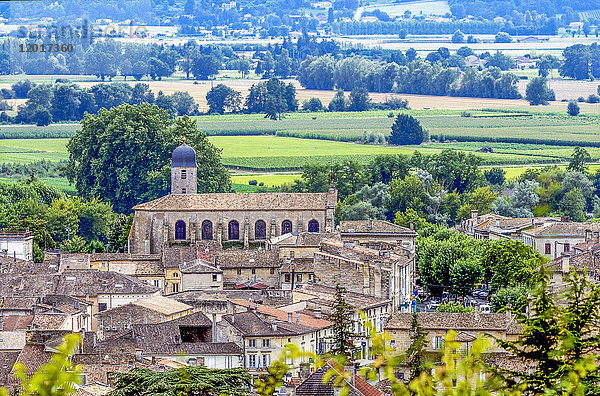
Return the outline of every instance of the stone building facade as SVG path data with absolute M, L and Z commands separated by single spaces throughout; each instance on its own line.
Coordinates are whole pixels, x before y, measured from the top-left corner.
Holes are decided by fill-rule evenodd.
M 330 186 L 327 193 L 224 193 L 199 194 L 195 193 L 196 180 L 195 155 L 190 147 L 184 144 L 173 151 L 172 164 L 172 177 L 179 178 L 173 181 L 171 194 L 133 207 L 135 214 L 129 238 L 129 252 L 139 254 L 160 254 L 165 247 L 176 245 L 194 244 L 198 241 L 215 241 L 219 244 L 230 242 L 248 247 L 252 243 L 266 243 L 268 239 L 292 232 L 306 232 L 319 233 L 332 231 L 334 227 L 334 211 L 337 204 L 337 192 L 334 186 Z M 186 171 L 184 180 L 180 173 Z

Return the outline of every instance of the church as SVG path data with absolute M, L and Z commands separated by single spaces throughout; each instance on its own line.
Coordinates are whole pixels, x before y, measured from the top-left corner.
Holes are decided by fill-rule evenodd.
M 197 194 L 197 164 L 196 151 L 184 142 L 172 152 L 171 177 L 171 194 L 134 206 L 134 218 L 129 237 L 129 252 L 135 254 L 160 254 L 164 248 L 171 246 L 193 244 L 200 241 L 212 241 L 221 245 L 227 242 L 237 242 L 240 246 L 249 247 L 252 243 L 263 242 L 271 238 L 292 232 L 310 232 L 315 233 L 330 232 L 334 230 L 334 211 L 337 204 L 337 192 L 334 186 L 330 185 L 327 193 L 219 193 Z

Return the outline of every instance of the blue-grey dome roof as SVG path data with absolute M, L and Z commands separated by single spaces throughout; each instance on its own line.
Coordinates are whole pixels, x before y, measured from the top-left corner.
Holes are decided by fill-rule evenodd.
M 172 162 L 171 167 L 197 167 L 196 156 L 195 150 L 184 142 L 183 144 L 179 146 L 173 151 L 172 158 Z

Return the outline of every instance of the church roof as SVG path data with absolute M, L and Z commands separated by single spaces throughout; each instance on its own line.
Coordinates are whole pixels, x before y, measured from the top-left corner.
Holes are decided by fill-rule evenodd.
M 161 197 L 152 201 L 136 205 L 133 210 L 156 211 L 180 211 L 184 210 L 203 211 L 224 211 L 243 210 L 247 211 L 251 208 L 253 210 L 325 210 L 327 206 L 327 193 L 211 193 L 209 194 L 172 194 Z M 311 219 L 305 219 L 306 223 Z
M 196 158 L 196 154 L 195 150 L 184 142 L 183 144 L 179 146 L 173 151 L 172 156 L 172 167 L 197 167 Z

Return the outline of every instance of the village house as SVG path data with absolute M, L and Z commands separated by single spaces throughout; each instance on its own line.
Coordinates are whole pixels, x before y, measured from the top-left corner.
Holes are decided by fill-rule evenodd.
M 193 313 L 194 308 L 188 305 L 166 297 L 156 295 L 131 302 L 127 304 L 112 308 L 95 314 L 98 322 L 98 338 L 102 339 L 115 333 L 131 328 L 133 324 L 145 324 L 160 323 L 176 319 Z
M 329 232 L 333 230 L 334 222 L 334 211 L 337 204 L 337 192 L 332 184 L 327 193 L 225 193 L 197 194 L 197 171 L 196 152 L 184 143 L 173 151 L 171 167 L 171 193 L 150 202 L 139 204 L 133 208 L 135 213 L 129 240 L 129 252 L 136 254 L 160 254 L 167 246 L 193 244 L 197 241 L 214 240 L 220 245 L 225 243 L 247 247 L 253 244 L 265 244 L 268 239 L 291 232 Z
M 2 230 L 0 233 L 0 256 L 7 257 L 11 257 L 28 261 L 33 261 L 33 245 L 34 237 L 32 232 L 28 231 L 8 231 Z
M 247 282 L 259 283 L 270 288 L 277 288 L 279 285 L 279 273 L 280 263 L 278 255 L 276 251 L 250 249 L 228 249 L 216 253 L 216 264 L 223 272 L 223 284 L 224 288 L 234 288 Z
M 600 233 L 600 223 L 557 222 L 548 224 L 521 232 L 523 243 L 531 247 L 547 258 L 554 259 L 565 253 L 570 252 L 572 246 L 591 240 L 598 237 Z
M 333 287 L 341 283 L 349 291 L 391 300 L 394 311 L 410 302 L 415 286 L 415 255 L 406 249 L 400 254 L 394 251 L 386 250 L 377 250 L 362 246 L 358 246 L 350 242 L 330 241 L 322 241 L 320 251 L 315 253 L 314 260 L 315 283 Z
M 333 359 L 326 362 L 324 366 L 314 371 L 295 388 L 295 396 L 342 396 L 344 388 L 348 390 L 348 395 L 357 396 L 385 396 L 384 392 L 377 389 L 355 373 L 354 367 L 342 367 Z M 334 382 L 337 378 L 344 378 L 343 382 L 343 386 L 334 386 Z M 347 377 L 342 374 L 344 371 L 350 373 Z M 326 375 L 331 375 L 328 382 L 326 379 Z M 335 373 L 332 375 L 327 373 Z
M 181 291 L 200 290 L 223 290 L 223 270 L 217 268 L 213 262 L 201 259 L 197 259 L 193 261 L 180 264 L 181 282 Z
M 521 332 L 521 328 L 509 314 L 455 313 L 422 312 L 417 315 L 418 322 L 428 336 L 425 351 L 426 358 L 434 363 L 439 361 L 444 343 L 449 331 L 454 330 L 456 334 L 455 341 L 460 343 L 459 351 L 466 354 L 471 350 L 474 341 L 486 333 L 504 340 L 515 340 Z M 385 327 L 386 342 L 390 348 L 403 354 L 411 344 L 411 329 L 412 313 L 394 313 Z M 506 356 L 507 352 L 491 341 L 485 352 L 485 354 Z M 397 375 L 402 379 L 409 378 L 411 368 L 407 366 L 400 366 Z
M 317 233 L 304 232 L 300 233 L 288 233 L 271 239 L 267 245 L 267 249 L 277 251 L 281 262 L 291 259 L 310 258 L 311 260 L 314 256 L 314 252 L 319 251 L 320 242 L 325 239 L 340 240 L 340 235 L 338 232 L 326 233 Z
M 284 290 L 293 290 L 301 287 L 304 285 L 311 284 L 315 281 L 314 264 L 314 259 L 312 258 L 294 258 L 286 259 L 279 270 L 280 288 Z
M 357 221 L 341 221 L 339 227 L 341 237 L 344 242 L 356 242 L 359 244 L 367 244 L 374 241 L 381 242 L 385 242 L 394 245 L 400 246 L 411 251 L 415 250 L 416 246 L 415 242 L 418 235 L 414 230 L 381 220 L 361 220 Z
M 480 216 L 477 210 L 472 210 L 470 218 L 464 220 L 456 226 L 457 230 L 466 234 L 476 239 L 483 240 L 490 239 L 494 240 L 505 239 L 522 240 L 522 232 L 531 229 L 556 222 L 560 222 L 561 218 L 553 217 L 513 218 L 490 213 Z

